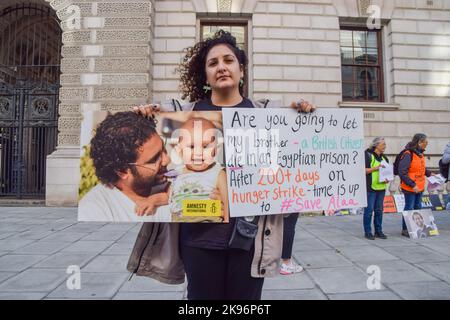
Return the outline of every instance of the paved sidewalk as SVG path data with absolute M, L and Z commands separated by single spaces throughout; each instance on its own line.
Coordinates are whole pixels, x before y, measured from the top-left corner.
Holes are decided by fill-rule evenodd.
M 182 299 L 185 295 L 185 285 L 176 286 L 164 285 L 150 279 L 136 276 L 128 282 L 129 274 L 126 270 L 126 264 L 140 226 L 135 224 L 77 223 L 76 218 L 76 208 L 19 207 L 14 208 L 2 207 L 0 211 L 0 299 Z M 390 239 L 370 241 L 362 238 L 362 216 L 320 217 L 301 217 L 298 223 L 294 247 L 294 258 L 305 267 L 305 272 L 292 276 L 282 276 L 265 280 L 263 299 L 450 299 L 450 212 L 433 212 L 441 236 L 432 238 L 413 241 L 400 236 L 401 216 L 397 214 L 384 215 L 384 230 Z M 81 269 L 81 290 L 67 290 L 66 282 L 69 275 L 65 271 L 69 265 L 78 265 Z M 380 267 L 382 286 L 380 290 L 369 290 L 366 284 L 368 276 L 367 267 L 373 265 Z

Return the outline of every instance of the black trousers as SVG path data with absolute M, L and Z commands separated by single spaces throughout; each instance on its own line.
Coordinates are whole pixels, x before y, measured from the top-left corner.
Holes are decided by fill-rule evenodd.
M 199 248 L 181 245 L 180 250 L 181 257 L 183 261 L 188 281 L 187 294 L 188 300 L 260 300 L 264 281 L 264 278 L 255 278 L 251 277 L 251 264 L 253 259 L 254 249 L 247 251 L 236 249 L 215 250 Z
M 288 216 L 289 217 L 284 218 L 283 229 L 283 245 L 282 254 L 281 258 L 285 260 L 290 259 L 292 255 L 293 244 L 294 240 L 295 232 L 295 228 L 299 215 L 299 213 L 293 213 Z

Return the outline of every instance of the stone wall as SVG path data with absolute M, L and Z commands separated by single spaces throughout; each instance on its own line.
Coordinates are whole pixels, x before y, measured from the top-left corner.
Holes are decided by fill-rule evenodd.
M 410 136 L 421 131 L 429 135 L 430 141 L 428 148 L 428 154 L 441 154 L 446 143 L 450 141 L 450 1 L 433 1 L 433 5 L 428 5 L 426 1 L 416 0 L 418 1 L 396 1 L 396 6 L 393 12 L 390 27 L 391 32 L 392 74 L 393 99 L 400 105 L 400 111 L 393 113 L 383 112 L 383 122 L 372 124 L 370 129 L 372 135 L 384 134 L 392 137 L 392 145 L 399 149 Z
M 80 112 L 87 110 L 124 110 L 133 105 L 146 102 L 151 95 L 151 87 L 150 67 L 152 63 L 151 53 L 152 23 L 152 4 L 151 0 L 135 1 L 101 1 L 97 2 L 84 0 L 79 2 L 72 2 L 72 5 L 81 7 L 81 29 L 70 30 L 65 21 L 62 25 L 66 27 L 63 36 L 63 43 L 61 69 L 62 74 L 61 81 L 62 88 L 60 92 L 60 126 L 59 145 L 78 145 Z M 62 21 L 67 20 L 67 8 L 62 8 L 56 12 Z
M 367 143 L 375 136 L 386 136 L 388 141 L 388 153 L 396 154 L 416 132 L 425 132 L 430 138 L 428 153 L 435 156 L 431 159 L 432 166 L 437 166 L 437 160 L 450 136 L 450 1 L 433 1 L 432 6 L 425 1 L 402 1 L 371 1 L 380 6 L 383 23 L 383 44 L 386 93 L 386 104 L 371 105 L 366 114 L 365 132 Z M 353 0 L 287 1 L 263 1 L 257 3 L 253 17 L 253 31 L 254 97 L 269 97 L 282 100 L 286 105 L 300 95 L 321 107 L 337 107 L 342 100 L 340 49 L 339 44 L 339 26 L 347 20 L 358 18 L 366 19 L 358 9 L 358 2 Z
M 282 100 L 286 105 L 301 96 L 319 106 L 328 107 L 336 107 L 341 98 L 341 82 L 339 39 L 339 23 L 335 8 L 331 1 L 258 1 L 253 16 L 253 52 L 252 56 L 254 67 L 254 96 L 257 98 L 269 96 L 270 98 Z
M 75 1 L 55 0 L 49 2 L 57 13 L 62 22 L 63 34 L 63 42 L 61 68 L 61 81 L 58 129 L 59 129 L 57 150 L 47 159 L 47 190 L 46 201 L 47 205 L 75 205 L 77 201 L 79 177 L 80 133 L 81 116 L 83 111 L 108 110 L 129 110 L 132 106 L 142 104 L 152 99 L 151 77 L 154 9 L 151 0 L 124 1 L 111 0 L 107 1 L 95 1 L 81 0 Z M 75 19 L 78 12 L 81 14 L 77 24 Z
M 265 97 L 282 100 L 286 105 L 300 96 L 322 107 L 348 107 L 342 100 L 339 30 L 341 23 L 368 18 L 361 6 L 370 2 L 380 6 L 383 29 L 383 48 L 386 89 L 386 103 L 356 105 L 365 109 L 365 134 L 367 142 L 375 136 L 387 136 L 388 153 L 392 155 L 398 152 L 415 132 L 423 132 L 429 135 L 428 153 L 431 157 L 428 164 L 436 168 L 438 158 L 450 136 L 450 1 L 440 0 L 389 0 L 358 1 L 354 0 L 294 0 L 288 1 L 266 0 L 242 0 L 239 4 L 237 13 L 252 14 L 249 21 L 250 97 L 257 98 Z M 205 0 L 180 0 L 176 1 L 144 0 L 125 1 L 115 0 L 94 1 L 88 0 L 55 0 L 49 2 L 62 20 L 67 20 L 69 5 L 79 6 L 81 14 L 81 28 L 73 30 L 64 25 L 59 127 L 58 150 L 48 158 L 47 187 L 47 205 L 76 205 L 81 110 L 124 110 L 147 101 L 156 101 L 181 97 L 178 91 L 179 75 L 175 73 L 185 47 L 193 45 L 199 38 L 199 23 L 197 13 L 206 13 L 209 8 Z
M 181 1 L 155 1 L 155 27 L 153 77 L 153 97 L 155 102 L 168 99 L 177 98 L 181 98 L 178 91 L 179 81 L 179 75 L 175 70 L 179 64 L 183 55 L 183 49 L 190 46 L 194 45 L 196 41 L 196 13 L 192 1 L 187 0 Z

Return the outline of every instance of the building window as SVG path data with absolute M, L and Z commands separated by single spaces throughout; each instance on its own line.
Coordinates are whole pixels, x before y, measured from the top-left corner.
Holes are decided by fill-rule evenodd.
M 381 34 L 380 30 L 370 30 L 362 28 L 346 28 L 342 27 L 340 31 L 341 62 L 342 68 L 342 89 L 344 101 L 357 101 L 384 102 L 384 92 L 381 43 Z
M 236 38 L 237 46 L 246 52 L 247 58 L 249 58 L 248 52 L 247 21 L 238 22 L 234 22 L 225 20 L 220 20 L 218 21 L 200 21 L 200 40 L 202 41 L 213 36 L 217 31 L 221 29 L 225 31 L 229 32 Z M 244 95 L 248 97 L 248 74 L 246 69 L 244 75 Z

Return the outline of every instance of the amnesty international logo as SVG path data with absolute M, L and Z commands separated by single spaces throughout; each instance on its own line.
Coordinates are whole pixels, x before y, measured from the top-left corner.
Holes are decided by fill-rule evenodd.
M 220 200 L 213 200 L 209 199 L 207 200 L 183 200 L 182 205 L 183 206 L 182 213 L 183 217 L 221 217 L 221 204 Z

